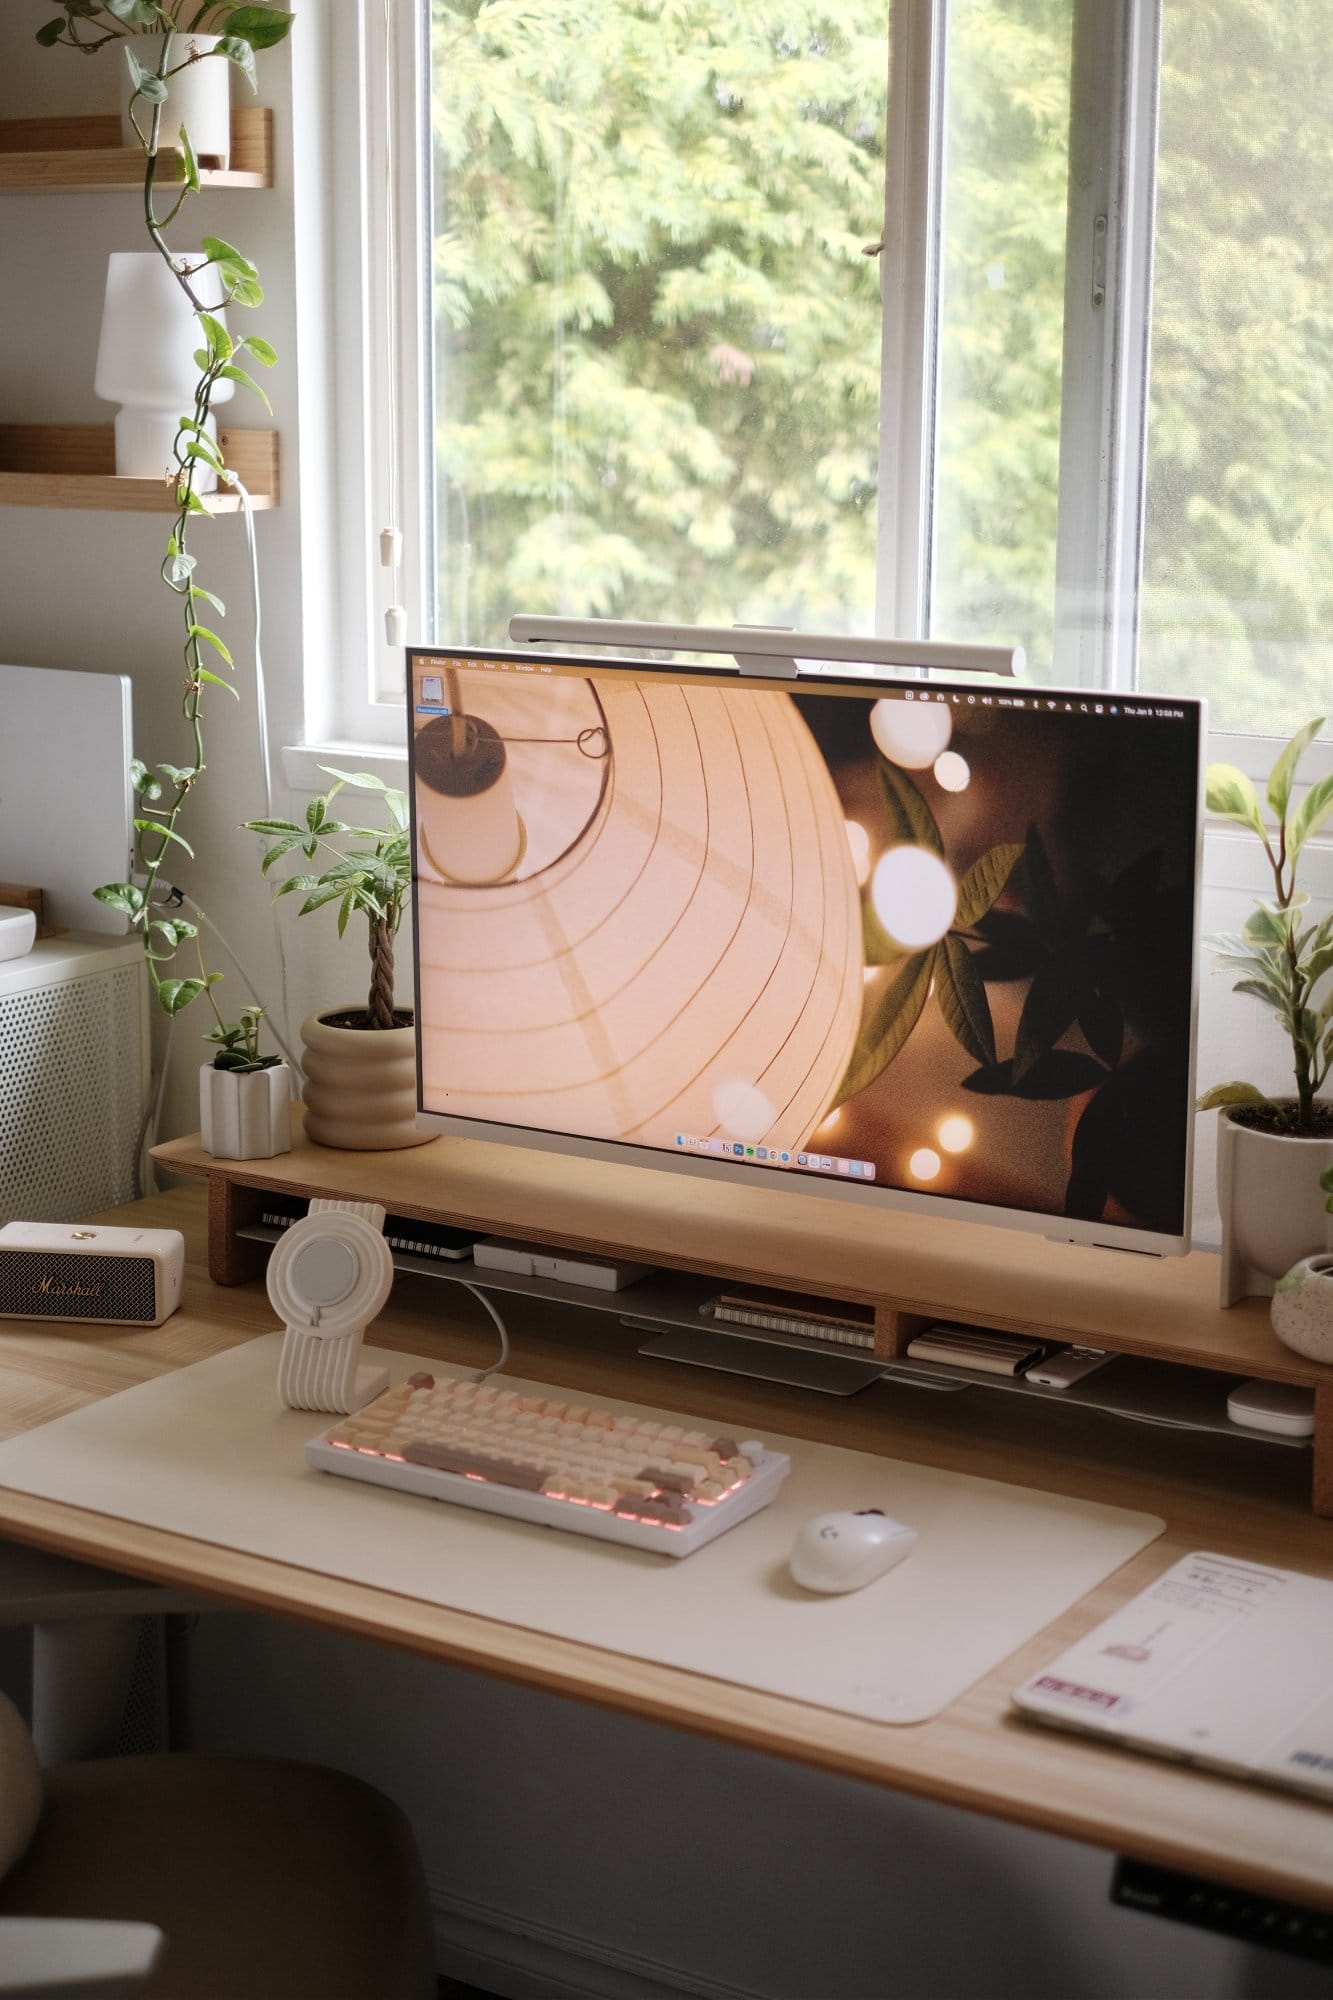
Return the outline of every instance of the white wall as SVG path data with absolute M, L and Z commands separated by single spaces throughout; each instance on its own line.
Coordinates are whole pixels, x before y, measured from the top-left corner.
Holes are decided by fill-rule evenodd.
M 204 193 L 186 209 L 192 238 L 215 232 L 254 257 L 266 286 L 266 302 L 252 314 L 232 313 L 272 341 L 281 359 L 264 377 L 276 416 L 239 390 L 224 419 L 260 429 L 273 421 L 282 437 L 282 505 L 256 517 L 264 604 L 264 650 L 278 814 L 304 813 L 304 800 L 286 793 L 277 745 L 301 741 L 306 585 L 319 644 L 328 643 L 322 508 L 301 505 L 302 420 L 319 411 L 324 317 L 316 287 L 300 326 L 293 301 L 298 258 L 316 262 L 320 233 L 293 199 L 292 58 L 305 65 L 302 133 L 318 95 L 319 40 L 302 26 L 304 38 L 260 57 L 261 101 L 276 105 L 277 187 L 267 192 Z M 178 605 L 156 576 L 170 524 L 168 516 L 8 508 L 0 514 L 0 656 L 9 662 L 127 673 L 133 680 L 136 748 L 145 761 L 190 762 L 189 736 L 180 716 L 183 626 Z M 126 193 L 9 195 L 0 200 L 0 422 L 107 423 L 114 413 L 92 389 L 107 252 L 144 247 L 141 196 Z M 190 801 L 182 826 L 199 859 L 174 868 L 175 877 L 215 920 L 266 999 L 278 992 L 270 896 L 258 873 L 258 844 L 237 823 L 265 811 L 255 707 L 248 562 L 241 519 L 230 517 L 193 527 L 199 576 L 229 607 L 223 631 L 236 658 L 239 702 L 210 689 L 206 731 L 207 776 Z M 30 34 L 41 15 L 25 2 L 6 7 L 0 26 L 0 118 L 114 110 L 118 53 L 39 49 Z M 282 908 L 291 977 L 290 1020 L 365 993 L 361 936 L 337 944 L 332 916 L 297 923 L 289 903 Z M 197 1129 L 196 1040 L 208 1024 L 198 1004 L 177 1022 L 163 1135 Z M 229 970 L 219 1003 L 232 1015 L 249 996 Z M 317 495 L 336 472 L 316 435 Z M 210 947 L 209 967 L 226 970 L 225 958 Z M 178 223 L 171 241 L 189 247 Z M 411 973 L 404 939 L 404 983 Z

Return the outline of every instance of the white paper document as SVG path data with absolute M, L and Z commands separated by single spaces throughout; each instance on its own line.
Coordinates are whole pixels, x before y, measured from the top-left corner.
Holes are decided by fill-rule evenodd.
M 1300 1791 L 1325 1800 L 1333 1799 L 1333 1582 L 1200 1551 L 1188 1556 L 1012 1694 L 1022 1713 L 1157 1754 Z

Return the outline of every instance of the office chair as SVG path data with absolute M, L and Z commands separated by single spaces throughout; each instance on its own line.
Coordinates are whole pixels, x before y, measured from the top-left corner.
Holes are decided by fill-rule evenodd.
M 159 2000 L 432 2000 L 436 1990 L 432 1926 L 422 1866 L 407 1819 L 389 1799 L 361 1780 L 327 1768 L 273 1759 L 181 1754 L 92 1758 L 44 1770 L 31 1734 L 15 1706 L 0 1693 L 0 2000 L 115 2000 L 124 1993 Z M 0 1566 L 0 1623 L 32 1622 L 40 1633 L 90 1610 L 95 1621 L 180 1609 L 190 1599 L 24 1551 L 5 1550 Z M 59 1727 L 47 1704 L 38 1740 L 78 1742 L 78 1727 Z

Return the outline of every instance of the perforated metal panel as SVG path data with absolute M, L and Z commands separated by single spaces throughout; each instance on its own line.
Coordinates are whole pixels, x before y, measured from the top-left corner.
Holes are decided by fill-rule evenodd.
M 142 1012 L 142 973 L 136 965 L 122 964 L 0 995 L 0 1220 L 67 1220 L 133 1198 L 136 1144 L 145 1090 Z

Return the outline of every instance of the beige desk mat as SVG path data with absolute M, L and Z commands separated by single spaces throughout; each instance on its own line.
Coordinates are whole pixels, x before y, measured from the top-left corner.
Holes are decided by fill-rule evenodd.
M 793 1455 L 793 1469 L 772 1505 L 688 1558 L 669 1559 L 307 1470 L 302 1446 L 332 1420 L 280 1408 L 275 1385 L 280 1338 L 275 1333 L 105 1399 L 0 1445 L 1 1486 L 884 1723 L 912 1723 L 931 1717 L 1164 1530 L 1157 1517 L 770 1434 L 764 1441 Z M 798 1527 L 814 1513 L 873 1505 L 919 1529 L 920 1544 L 903 1565 L 859 1592 L 815 1598 L 789 1581 L 785 1560 Z M 387 1365 L 395 1382 L 422 1366 L 441 1377 L 466 1373 L 427 1359 L 366 1348 L 365 1359 Z M 616 1402 L 615 1407 L 662 1418 L 667 1412 Z

